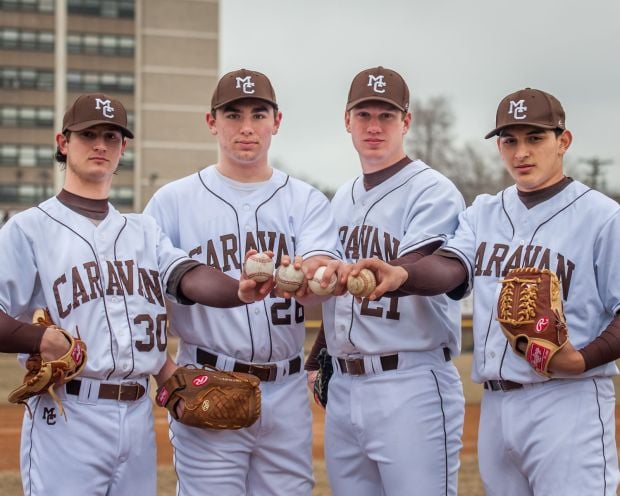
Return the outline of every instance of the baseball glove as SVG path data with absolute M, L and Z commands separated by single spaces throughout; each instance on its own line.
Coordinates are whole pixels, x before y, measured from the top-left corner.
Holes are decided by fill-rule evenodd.
M 516 268 L 509 271 L 505 279 L 501 280 L 501 288 L 498 304 L 498 320 L 503 331 L 515 352 L 522 357 L 540 374 L 549 376 L 548 366 L 552 358 L 568 342 L 568 333 L 564 316 L 559 281 L 556 274 L 546 269 L 526 268 Z
M 196 427 L 216 429 L 238 429 L 251 426 L 259 418 L 261 407 L 261 401 L 260 380 L 254 375 L 236 372 L 227 372 L 214 369 L 185 366 L 177 368 L 170 378 L 158 389 L 156 397 L 157 404 L 168 409 L 174 419 L 184 424 Z M 184 412 L 179 416 L 176 408 L 180 400 L 184 400 Z
M 314 384 L 314 394 L 315 400 L 325 408 L 328 400 L 328 384 L 330 379 L 333 374 L 333 368 L 331 355 L 328 353 L 326 348 L 322 348 L 317 356 L 317 360 L 319 364 L 319 369 Z
M 26 372 L 22 384 L 11 392 L 8 398 L 11 403 L 21 403 L 27 405 L 26 400 L 40 394 L 49 393 L 58 405 L 60 414 L 64 416 L 64 409 L 62 403 L 54 391 L 55 386 L 63 385 L 81 373 L 87 362 L 86 344 L 80 338 L 75 338 L 64 330 L 54 325 L 47 310 L 37 309 L 33 315 L 32 323 L 47 327 L 52 327 L 64 334 L 70 345 L 69 350 L 62 356 L 54 360 L 43 361 L 40 354 L 31 354 L 26 361 Z

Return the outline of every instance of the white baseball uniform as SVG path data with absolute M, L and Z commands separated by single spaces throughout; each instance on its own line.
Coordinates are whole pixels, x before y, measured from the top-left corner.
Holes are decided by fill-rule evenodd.
M 233 309 L 173 306 L 171 328 L 180 338 L 178 364 L 211 364 L 225 370 L 249 371 L 261 376 L 262 406 L 260 419 L 250 428 L 234 431 L 200 430 L 171 421 L 170 437 L 174 448 L 179 495 L 208 494 L 309 495 L 313 484 L 311 458 L 311 417 L 302 362 L 305 329 L 303 307 L 293 299 L 268 297 L 263 301 Z M 309 257 L 319 255 L 341 258 L 341 249 L 328 201 L 318 190 L 275 169 L 270 180 L 259 183 L 239 183 L 222 176 L 213 165 L 195 174 L 166 185 L 154 195 L 144 211 L 154 216 L 175 245 L 189 252 L 191 256 L 236 278 L 240 276 L 244 255 L 250 248 L 275 252 L 276 267 L 282 255 Z
M 406 495 L 456 494 L 464 410 L 464 399 L 460 377 L 450 358 L 460 352 L 460 306 L 445 295 L 433 297 L 384 297 L 374 303 L 365 298 L 360 305 L 349 295 L 328 300 L 323 305 L 325 334 L 335 371 L 330 382 L 325 427 L 325 457 L 331 486 L 335 495 Z M 417 159 L 380 184 L 367 191 L 360 176 L 341 187 L 331 202 L 346 257 L 351 262 L 375 256 L 387 261 L 405 255 L 432 243 L 444 242 L 455 230 L 459 213 L 465 208 L 462 196 L 449 180 Z
M 25 495 L 108 494 L 134 496 L 138 494 L 154 495 L 156 491 L 156 448 L 150 399 L 147 393 L 136 400 L 136 396 L 148 390 L 148 375 L 158 373 L 165 360 L 166 340 L 166 311 L 163 296 L 168 274 L 179 263 L 189 259 L 185 253 L 173 247 L 152 218 L 142 215 L 122 215 L 111 206 L 105 219 L 97 224 L 67 207 L 54 197 L 11 218 L 0 231 L 0 249 L 3 259 L 0 265 L 0 309 L 10 315 L 29 319 L 35 307 L 47 307 L 54 322 L 72 334 L 81 336 L 87 346 L 88 362 L 79 378 L 58 389 L 66 414 L 66 420 L 58 417 L 57 406 L 48 394 L 29 399 L 32 416 L 24 415 L 21 446 L 21 469 Z
M 528 209 L 519 198 L 515 185 L 493 196 L 482 195 L 461 215 L 457 232 L 444 249 L 460 259 L 468 271 L 469 287 L 473 289 L 474 381 L 485 384 L 478 443 L 480 470 L 487 494 L 507 496 L 539 495 L 615 495 L 619 477 L 615 435 L 615 396 L 611 377 L 619 373 L 615 363 L 609 363 L 576 376 L 549 379 L 536 373 L 527 362 L 513 353 L 497 321 L 497 304 L 500 288 L 499 280 L 512 268 L 528 266 L 551 269 L 559 277 L 570 341 L 578 349 L 593 341 L 606 327 L 620 308 L 620 206 L 612 200 L 574 180 L 558 194 Z

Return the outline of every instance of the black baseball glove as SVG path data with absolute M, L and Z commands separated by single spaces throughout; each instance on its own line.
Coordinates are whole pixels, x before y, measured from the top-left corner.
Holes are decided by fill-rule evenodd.
M 328 353 L 326 348 L 322 348 L 317 357 L 317 361 L 319 364 L 319 369 L 314 384 L 314 394 L 315 400 L 325 408 L 328 400 L 328 383 L 333 373 L 332 358 Z

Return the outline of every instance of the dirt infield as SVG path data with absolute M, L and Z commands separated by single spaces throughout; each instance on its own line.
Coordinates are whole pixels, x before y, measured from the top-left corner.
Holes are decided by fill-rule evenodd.
M 19 462 L 19 451 L 21 424 L 24 408 L 20 406 L 10 405 L 4 402 L 10 390 L 20 379 L 23 374 L 12 355 L 0 355 L 0 496 L 17 496 L 22 494 L 18 470 Z M 481 387 L 469 381 L 469 373 L 471 365 L 471 353 L 458 356 L 454 361 L 461 374 L 467 403 L 461 458 L 461 468 L 459 472 L 459 496 L 483 496 L 483 492 L 478 474 L 478 467 L 476 455 L 476 447 Z M 176 479 L 172 465 L 172 452 L 168 437 L 168 426 L 165 410 L 155 407 L 155 427 L 158 445 L 158 496 L 174 496 Z M 312 496 L 330 496 L 331 492 L 327 481 L 323 457 L 323 442 L 324 412 L 312 402 L 313 408 L 313 421 L 314 435 L 313 450 L 316 486 Z M 620 406 L 616 413 L 616 435 L 620 433 L 618 421 L 620 417 Z M 615 387 L 620 388 L 618 382 Z
M 0 493 L 4 496 L 20 495 L 22 490 L 19 481 L 19 450 L 21 426 L 24 408 L 18 405 L 0 405 Z M 462 456 L 463 460 L 460 477 L 462 489 L 459 494 L 470 496 L 482 495 L 477 474 L 477 465 L 475 457 L 479 404 L 469 404 L 466 409 L 466 425 L 464 431 Z M 155 407 L 155 427 L 158 446 L 158 454 L 159 496 L 175 495 L 175 477 L 172 468 L 172 451 L 168 436 L 168 423 L 165 410 Z M 317 406 L 313 404 L 313 427 L 314 431 L 313 452 L 315 462 L 315 476 L 317 483 L 313 496 L 327 496 L 331 494 L 326 478 L 323 460 L 323 444 L 324 412 Z

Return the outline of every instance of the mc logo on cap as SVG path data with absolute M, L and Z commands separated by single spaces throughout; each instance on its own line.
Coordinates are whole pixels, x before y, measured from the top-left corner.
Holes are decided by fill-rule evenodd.
M 525 100 L 522 99 L 516 102 L 512 99 L 509 103 L 508 113 L 513 115 L 513 119 L 520 120 L 527 118 L 526 114 L 527 108 L 525 105 Z
M 114 109 L 111 105 L 111 100 L 108 99 L 104 100 L 96 97 L 95 102 L 95 108 L 102 111 L 103 116 L 110 119 L 114 119 Z
M 236 77 L 236 88 L 242 88 L 243 93 L 251 95 L 255 93 L 254 89 L 255 85 L 252 81 L 252 77 L 253 76 L 249 75 L 244 78 L 240 77 Z
M 368 86 L 371 86 L 374 92 L 383 94 L 386 91 L 385 88 L 387 85 L 384 79 L 384 75 L 375 76 L 369 73 L 368 78 Z

